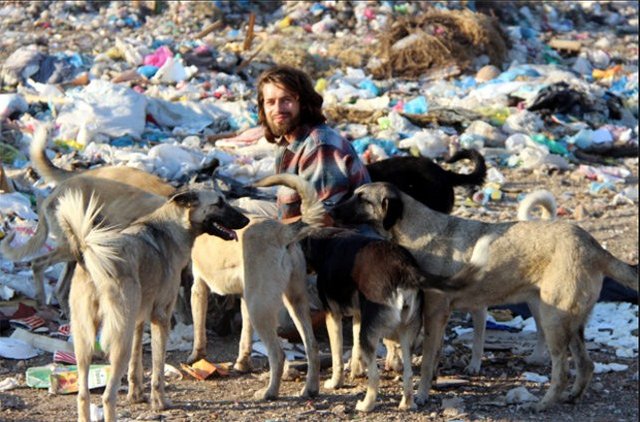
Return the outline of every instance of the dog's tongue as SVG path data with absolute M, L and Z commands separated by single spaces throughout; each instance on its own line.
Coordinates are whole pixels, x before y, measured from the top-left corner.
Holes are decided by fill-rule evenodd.
M 233 240 L 238 241 L 238 237 L 236 232 L 233 230 L 229 230 L 229 234 L 231 235 L 232 239 Z

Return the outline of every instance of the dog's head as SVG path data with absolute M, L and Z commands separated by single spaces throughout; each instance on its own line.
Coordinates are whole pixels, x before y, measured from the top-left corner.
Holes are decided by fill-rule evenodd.
M 382 230 L 386 231 L 390 230 L 397 221 L 402 218 L 404 208 L 400 191 L 393 184 L 377 182 L 363 185 L 356 189 L 353 196 L 345 202 L 334 207 L 329 213 L 335 222 L 347 224 L 370 224 L 378 230 Z
M 226 202 L 222 194 L 213 190 L 188 190 L 177 193 L 169 200 L 182 208 L 188 209 L 189 223 L 200 232 L 205 233 L 219 237 L 225 240 L 237 240 L 237 236 L 234 230 L 240 229 L 244 227 L 249 223 L 249 219 Z

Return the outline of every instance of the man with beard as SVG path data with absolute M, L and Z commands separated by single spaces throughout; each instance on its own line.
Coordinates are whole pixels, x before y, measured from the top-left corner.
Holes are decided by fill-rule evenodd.
M 303 71 L 287 66 L 277 66 L 262 73 L 257 82 L 259 122 L 264 126 L 266 140 L 279 146 L 276 157 L 276 173 L 290 173 L 300 175 L 314 185 L 321 201 L 329 208 L 350 196 L 357 187 L 370 181 L 366 168 L 349 142 L 336 131 L 325 124 L 326 119 L 321 110 L 323 99 L 314 89 L 310 79 Z M 287 223 L 295 221 L 300 218 L 300 198 L 294 190 L 283 187 L 277 192 L 278 218 Z

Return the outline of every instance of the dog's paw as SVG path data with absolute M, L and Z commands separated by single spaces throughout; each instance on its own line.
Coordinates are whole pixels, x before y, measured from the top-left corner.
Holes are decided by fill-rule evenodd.
M 414 402 L 415 402 L 417 406 L 424 406 L 427 402 L 428 398 L 428 394 L 426 394 L 418 392 L 415 396 L 414 398 Z
M 358 400 L 355 409 L 360 412 L 369 412 L 373 410 L 375 406 L 375 403 L 371 401 L 367 401 L 366 398 L 363 400 Z
M 561 400 L 563 403 L 574 404 L 581 398 L 572 392 L 566 392 L 561 395 Z
M 351 379 L 361 378 L 365 376 L 365 367 L 363 363 L 360 359 L 355 359 L 350 362 L 350 375 Z
M 465 367 L 464 372 L 469 375 L 478 375 L 480 372 L 481 364 L 480 362 L 476 363 L 473 362 L 471 363 Z
M 194 350 L 188 357 L 186 361 L 186 363 L 190 365 L 206 357 L 206 352 L 197 350 L 199 351 Z
M 269 388 L 265 388 L 258 390 L 254 395 L 254 399 L 264 401 L 269 400 L 273 400 L 277 399 L 277 393 L 274 392 L 269 390 Z
M 343 381 L 342 377 L 341 377 L 337 379 L 331 378 L 326 380 L 324 384 L 324 388 L 327 389 L 337 389 L 343 386 Z
M 413 399 L 405 399 L 405 397 L 402 397 L 401 401 L 399 404 L 398 409 L 404 411 L 409 411 L 416 410 L 417 406 Z
M 161 411 L 166 409 L 170 407 L 171 406 L 171 402 L 167 399 L 164 397 L 159 396 L 161 395 L 152 395 L 151 400 L 151 406 L 153 411 Z
M 319 390 L 318 386 L 315 386 L 309 387 L 306 384 L 300 392 L 300 397 L 312 398 L 317 396 L 319 392 Z
M 129 390 L 129 391 L 127 395 L 127 401 L 132 404 L 141 403 L 145 401 L 143 391 L 143 390 L 144 389 L 131 386 L 130 385 Z
M 246 373 L 251 372 L 252 368 L 252 366 L 250 360 L 246 359 L 247 360 L 238 360 L 234 363 L 233 368 L 236 371 L 240 373 Z

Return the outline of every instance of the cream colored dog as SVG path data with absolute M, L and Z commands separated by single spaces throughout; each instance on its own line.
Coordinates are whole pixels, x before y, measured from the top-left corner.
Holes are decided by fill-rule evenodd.
M 144 325 L 150 319 L 152 338 L 152 357 L 151 404 L 156 411 L 166 407 L 164 391 L 164 373 L 165 347 L 171 318 L 181 279 L 180 274 L 188 262 L 192 245 L 198 235 L 208 233 L 229 240 L 237 238 L 233 230 L 243 228 L 250 220 L 225 202 L 222 195 L 214 191 L 193 190 L 178 193 L 154 212 L 123 228 L 96 226 L 100 210 L 97 202 L 92 196 L 85 208 L 85 200 L 81 191 L 70 191 L 61 198 L 57 214 L 60 225 L 68 239 L 70 250 L 82 269 L 72 281 L 70 300 L 72 334 L 74 338 L 74 350 L 78 363 L 79 392 L 78 397 L 78 420 L 89 421 L 89 407 L 88 372 L 98 327 L 102 324 L 101 345 L 108 353 L 110 365 L 110 377 L 103 396 L 105 421 L 116 420 L 115 406 L 117 390 L 129 361 L 129 400 L 135 402 L 142 400 L 143 384 L 142 351 L 142 336 Z
M 209 291 L 222 295 L 241 294 L 242 329 L 238 357 L 233 368 L 244 372 L 250 369 L 251 340 L 253 327 L 267 347 L 270 370 L 269 386 L 255 393 L 256 399 L 276 399 L 283 371 L 284 356 L 277 336 L 278 314 L 283 301 L 304 343 L 308 361 L 307 378 L 301 396 L 315 396 L 319 390 L 319 361 L 316 342 L 312 330 L 306 284 L 306 265 L 300 246 L 296 243 L 305 233 L 272 219 L 253 217 L 250 224 L 244 229 L 239 231 L 239 243 L 223 243 L 214 236 L 202 235 L 196 239 L 192 253 L 192 270 L 194 278 L 191 294 L 191 305 L 194 324 L 194 343 L 189 363 L 206 356 L 206 329 L 205 325 L 208 295 Z M 315 192 L 311 188 L 301 193 L 305 213 L 304 222 L 314 226 L 319 225 L 318 211 L 324 213 L 321 206 L 314 205 Z M 213 249 L 220 252 L 214 257 L 210 256 Z
M 174 194 L 175 188 L 154 175 L 129 167 L 103 167 L 81 172 L 66 171 L 55 166 L 45 153 L 47 138 L 47 127 L 42 125 L 37 128 L 30 146 L 31 164 L 46 182 L 57 184 L 51 193 L 38 205 L 38 225 L 34 234 L 24 245 L 15 248 L 11 246 L 15 233 L 10 234 L 0 245 L 0 249 L 5 257 L 13 261 L 20 261 L 34 256 L 46 242 L 50 229 L 59 244 L 50 252 L 32 259 L 31 266 L 33 271 L 37 302 L 41 305 L 45 305 L 44 272 L 48 267 L 59 262 L 66 262 L 67 266 L 55 289 L 56 298 L 68 316 L 68 297 L 72 272 L 73 259 L 55 217 L 55 213 L 60 197 L 70 190 L 80 190 L 87 202 L 92 192 L 96 192 L 96 199 L 102 208 L 101 212 L 106 224 L 116 226 L 126 226 L 136 219 L 153 211 L 163 204 L 169 195 Z
M 583 336 L 585 323 L 600 293 L 604 276 L 610 276 L 629 288 L 638 289 L 638 270 L 618 260 L 600 246 L 586 231 L 575 225 L 557 221 L 512 222 L 495 224 L 457 218 L 433 211 L 404 194 L 392 185 L 384 183 L 373 183 L 359 187 L 351 199 L 333 209 L 331 213 L 334 220 L 346 223 L 370 223 L 382 234 L 408 249 L 415 257 L 423 270 L 444 276 L 451 276 L 470 260 L 473 249 L 478 240 L 487 235 L 496 237 L 489 249 L 489 260 L 482 279 L 461 290 L 445 294 L 434 290 L 426 290 L 423 353 L 421 380 L 416 400 L 425 403 L 431 386 L 437 354 L 451 309 L 470 309 L 508 303 L 526 302 L 534 314 L 537 312 L 543 334 L 548 346 L 552 362 L 551 385 L 535 408 L 542 411 L 560 400 L 574 402 L 582 396 L 592 377 L 594 365 L 587 353 Z M 576 367 L 576 378 L 570 393 L 564 394 L 568 379 L 568 348 Z

